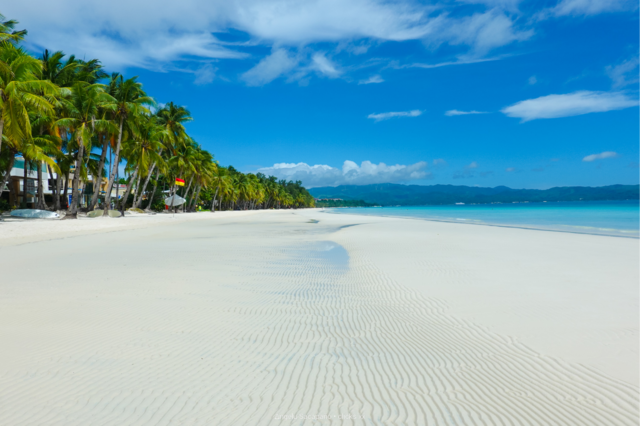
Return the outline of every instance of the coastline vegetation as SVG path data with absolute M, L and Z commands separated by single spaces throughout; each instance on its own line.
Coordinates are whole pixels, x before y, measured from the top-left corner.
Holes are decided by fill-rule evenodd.
M 362 200 L 340 199 L 316 199 L 315 203 L 316 207 L 321 208 L 331 208 L 354 207 L 372 207 L 376 204 L 371 204 L 366 202 Z
M 193 119 L 188 109 L 171 102 L 161 105 L 145 93 L 137 77 L 126 78 L 118 73 L 107 74 L 98 59 L 83 60 L 59 51 L 53 53 L 46 50 L 37 58 L 29 54 L 20 44 L 27 34 L 27 30 L 15 30 L 17 22 L 0 16 L 0 188 L 2 193 L 8 182 L 17 157 L 24 158 L 24 182 L 26 182 L 28 166 L 37 171 L 34 208 L 66 211 L 66 218 L 76 218 L 79 210 L 104 209 L 104 216 L 108 217 L 108 209 L 143 208 L 147 210 L 165 210 L 164 197 L 176 195 L 187 200 L 179 207 L 180 211 L 274 208 L 301 208 L 314 206 L 314 199 L 300 183 L 283 180 L 261 174 L 243 173 L 233 168 L 220 166 L 211 153 L 201 147 L 187 132 L 184 125 Z M 47 177 L 55 174 L 60 177 L 49 183 L 54 196 L 45 198 L 44 187 Z M 114 184 L 124 184 L 122 197 L 111 200 Z M 119 175 L 119 165 L 126 163 L 124 178 Z M 26 208 L 26 198 L 23 194 L 21 206 L 9 206 Z M 176 185 L 176 179 L 184 179 L 184 186 Z M 83 194 L 87 201 L 84 207 L 80 203 Z M 0 206 L 8 206 L 6 199 Z

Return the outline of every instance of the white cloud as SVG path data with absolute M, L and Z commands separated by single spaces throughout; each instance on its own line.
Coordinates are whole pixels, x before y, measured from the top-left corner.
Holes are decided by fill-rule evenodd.
M 242 75 L 242 79 L 246 81 L 248 85 L 253 86 L 263 85 L 269 83 L 280 76 L 290 71 L 298 64 L 298 60 L 290 55 L 285 49 L 276 49 L 268 56 L 263 59 L 254 67 Z
M 342 73 L 337 69 L 336 65 L 323 54 L 321 53 L 315 53 L 312 57 L 312 62 L 311 69 L 312 69 L 325 76 L 332 78 L 338 77 Z
M 287 81 L 298 81 L 302 84 L 306 83 L 306 77 L 312 72 L 331 78 L 339 77 L 342 73 L 338 66 L 328 59 L 324 53 L 318 52 L 314 53 L 307 49 L 300 51 L 295 55 L 286 49 L 279 48 L 273 51 L 271 55 L 264 58 L 254 67 L 242 75 L 242 79 L 250 86 L 258 86 L 267 84 L 281 76 L 288 76 Z
M 539 119 L 566 117 L 580 115 L 597 112 L 603 112 L 622 109 L 632 107 L 638 105 L 638 101 L 621 92 L 603 92 L 580 91 L 568 94 L 555 94 L 528 100 L 522 101 L 502 109 L 501 112 L 510 117 L 521 118 L 523 122 Z
M 612 86 L 615 88 L 619 88 L 638 83 L 638 70 L 639 60 L 638 55 L 615 66 L 607 66 L 606 71 L 612 82 Z
M 537 79 L 536 76 L 531 76 L 528 80 L 528 84 L 531 85 L 533 85 L 537 83 Z
M 473 162 L 466 166 L 465 167 L 465 168 L 470 169 L 474 169 L 478 167 L 478 166 L 477 162 L 473 161 Z
M 495 57 L 475 58 L 465 58 L 459 59 L 455 61 L 451 61 L 441 62 L 433 64 L 417 63 L 412 63 L 403 65 L 395 66 L 395 68 L 417 68 L 430 69 L 444 67 L 448 66 L 463 65 L 497 61 L 505 58 L 507 56 L 493 56 Z
M 470 15 L 465 6 L 454 3 L 421 4 L 410 0 L 387 1 L 381 0 L 326 0 L 322 1 L 258 0 L 189 0 L 181 2 L 166 0 L 113 0 L 109 2 L 88 2 L 79 0 L 32 0 L 5 2 L 2 13 L 18 21 L 30 31 L 27 41 L 34 50 L 61 50 L 85 58 L 98 58 L 110 69 L 140 67 L 163 71 L 176 61 L 199 61 L 203 59 L 235 59 L 248 58 L 245 48 L 251 45 L 268 46 L 278 53 L 279 49 L 299 49 L 314 43 L 346 43 L 354 47 L 353 53 L 363 53 L 373 44 L 388 41 L 419 40 L 429 45 L 449 44 L 469 46 L 475 59 L 484 52 L 528 37 L 532 32 L 519 30 L 513 18 L 500 11 L 517 0 L 482 0 L 492 9 Z M 329 77 L 339 71 L 339 67 L 329 65 L 320 57 L 312 59 L 318 71 Z M 240 42 L 225 42 L 212 34 L 227 33 L 231 29 L 245 33 L 246 39 Z
M 413 110 L 409 111 L 399 112 L 375 113 L 369 114 L 367 118 L 376 120 L 376 122 L 385 120 L 398 117 L 417 117 L 422 114 L 422 110 Z
M 447 162 L 443 159 L 434 159 L 433 161 L 433 165 L 436 166 L 446 166 L 447 164 Z
M 487 112 L 471 110 L 473 111 L 463 111 L 457 110 L 453 109 L 455 110 L 450 110 L 445 112 L 445 115 L 448 116 L 471 115 L 469 114 L 486 114 Z
M 611 151 L 607 151 L 597 154 L 588 155 L 583 158 L 583 161 L 588 162 L 592 162 L 596 160 L 598 160 L 610 158 L 614 158 L 618 156 L 619 155 L 615 152 Z
M 210 64 L 205 64 L 205 65 L 196 70 L 194 73 L 196 77 L 194 83 L 198 85 L 202 85 L 210 83 L 214 80 L 217 69 Z
M 357 83 L 360 84 L 373 84 L 380 83 L 384 82 L 384 81 L 380 75 L 374 75 L 365 80 L 361 80 Z
M 570 15 L 577 16 L 594 15 L 607 12 L 614 12 L 628 10 L 633 10 L 637 8 L 637 2 L 630 0 L 561 0 L 551 11 L 553 15 L 560 16 Z
M 519 11 L 518 10 L 518 6 L 521 0 L 457 0 L 462 3 L 479 4 L 483 4 L 491 8 L 498 8 L 515 12 Z
M 474 59 L 495 48 L 509 44 L 513 42 L 527 40 L 534 34 L 534 30 L 525 30 L 521 31 L 514 28 L 514 23 L 505 13 L 496 8 L 483 13 L 478 13 L 455 20 L 447 19 L 441 21 L 442 26 L 436 34 L 426 42 L 436 46 L 444 41 L 454 45 L 467 45 L 472 47 L 469 59 Z
M 506 169 L 506 172 L 514 172 L 516 169 L 512 167 L 510 167 Z
M 379 183 L 396 183 L 430 178 L 431 174 L 427 170 L 427 162 L 420 162 L 410 165 L 393 165 L 389 166 L 384 163 L 374 164 L 369 161 L 363 161 L 359 167 L 355 162 L 347 160 L 340 169 L 325 165 L 317 165 L 311 166 L 305 163 L 277 163 L 272 167 L 260 168 L 258 172 L 284 179 L 296 181 L 300 179 L 306 187 L 312 187 L 346 185 L 361 185 Z

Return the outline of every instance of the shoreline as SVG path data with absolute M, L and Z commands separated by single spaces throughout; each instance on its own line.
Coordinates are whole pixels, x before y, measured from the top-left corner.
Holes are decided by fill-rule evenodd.
M 640 239 L 640 235 L 636 236 L 628 235 L 613 234 L 589 232 L 583 232 L 567 230 L 531 227 L 505 224 L 497 224 L 478 221 L 472 219 L 456 220 L 452 220 L 428 218 L 424 218 L 412 216 L 390 215 L 379 214 L 361 215 L 361 216 L 384 217 L 402 219 L 410 219 L 437 222 L 459 224 L 472 225 L 487 226 L 518 229 L 538 231 L 554 232 L 574 234 L 599 236 L 614 237 L 634 239 Z M 343 213 L 327 212 L 332 214 L 349 215 L 358 215 L 358 213 Z M 327 208 L 331 210 L 335 208 Z M 562 225 L 565 226 L 572 226 L 570 225 Z

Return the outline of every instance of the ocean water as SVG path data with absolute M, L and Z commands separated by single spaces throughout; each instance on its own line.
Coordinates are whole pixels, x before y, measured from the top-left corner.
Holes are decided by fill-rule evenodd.
M 329 209 L 332 213 L 343 214 L 355 214 L 385 216 L 408 217 L 419 219 L 464 223 L 537 229 L 568 232 L 606 235 L 640 238 L 640 203 L 636 200 L 634 201 L 552 202 L 544 203 L 520 203 L 498 204 L 425 206 L 405 207 L 341 208 Z

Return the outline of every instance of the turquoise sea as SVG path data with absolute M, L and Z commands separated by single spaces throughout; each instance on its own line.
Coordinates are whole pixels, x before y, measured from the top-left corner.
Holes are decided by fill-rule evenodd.
M 420 219 L 463 223 L 538 229 L 569 232 L 618 236 L 640 238 L 640 203 L 636 200 L 630 201 L 617 201 L 522 203 L 499 204 L 424 206 L 406 207 L 340 208 L 330 209 L 332 213 L 406 217 Z

